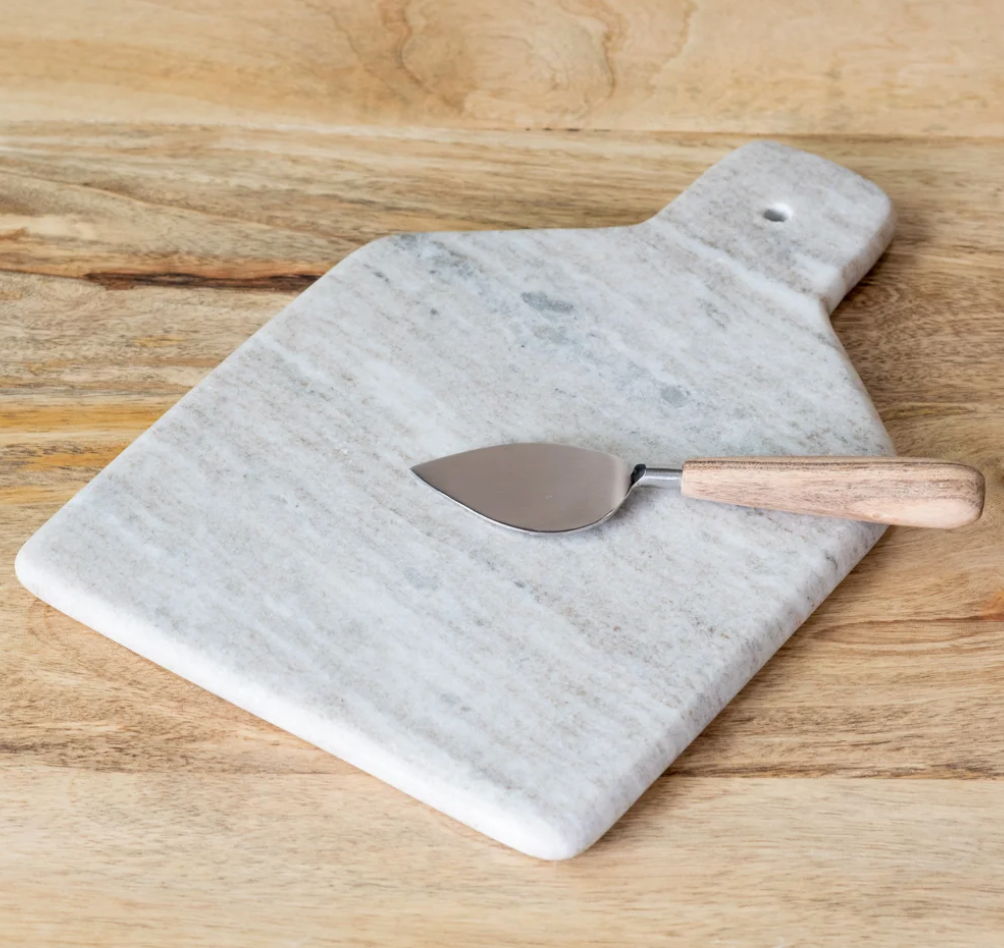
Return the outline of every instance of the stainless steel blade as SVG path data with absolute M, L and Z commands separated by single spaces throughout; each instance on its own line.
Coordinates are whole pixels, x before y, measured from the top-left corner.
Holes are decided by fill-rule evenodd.
M 494 523 L 531 533 L 561 533 L 578 531 L 597 525 L 611 516 L 625 500 L 638 476 L 645 472 L 614 455 L 572 446 L 547 443 L 517 443 L 472 450 L 417 465 L 411 469 L 425 482 L 448 497 Z

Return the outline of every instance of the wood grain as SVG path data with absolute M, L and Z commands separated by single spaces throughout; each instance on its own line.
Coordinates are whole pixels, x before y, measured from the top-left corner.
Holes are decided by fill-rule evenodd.
M 143 285 L 298 290 L 361 243 L 390 232 L 443 229 L 610 226 L 637 222 L 657 212 L 711 164 L 749 139 L 735 135 L 683 136 L 667 133 L 476 132 L 450 129 L 286 130 L 193 126 L 0 122 L 0 264 L 7 269 L 81 278 L 113 288 Z M 973 354 L 1004 340 L 995 304 L 1004 285 L 997 257 L 1004 240 L 999 168 L 1004 160 L 1004 142 L 797 137 L 784 140 L 845 165 L 881 183 L 898 208 L 897 237 L 870 281 L 852 292 L 864 307 L 913 311 L 888 341 L 902 367 L 887 369 L 881 384 L 908 383 L 912 346 L 919 346 L 944 387 L 962 400 L 970 379 L 982 386 L 990 382 Z M 882 349 L 868 343 L 868 333 L 885 334 L 888 328 L 867 309 L 861 322 L 861 358 L 884 358 Z M 979 276 L 951 301 L 959 314 L 943 312 L 943 302 L 960 277 Z M 940 354 L 949 338 L 959 353 Z M 956 332 L 956 319 L 966 319 L 967 333 Z
M 963 0 L 950 4 L 904 0 L 840 3 L 707 0 L 408 0 L 254 0 L 233 6 L 205 0 L 174 0 L 153 4 L 129 0 L 5 2 L 0 45 L 0 119 L 71 119 L 83 114 L 98 120 L 226 123 L 244 125 L 421 125 L 519 129 L 535 127 L 771 134 L 834 134 L 997 136 L 1004 134 L 1004 74 L 1001 64 L 1004 6 L 991 0 Z
M 755 4 L 640 4 L 254 3 L 231 9 L 198 1 L 154 4 L 7 3 L 0 38 L 0 119 L 0 183 L 0 944 L 15 946 L 328 945 L 881 945 L 998 946 L 1004 925 L 1004 575 L 1003 571 L 1004 319 L 1000 4 Z M 802 133 L 786 140 L 869 175 L 895 200 L 900 223 L 892 248 L 834 315 L 834 324 L 902 453 L 971 462 L 987 474 L 987 507 L 979 523 L 950 532 L 891 529 L 851 576 L 599 845 L 574 862 L 550 866 L 520 857 L 138 658 L 34 600 L 17 585 L 11 565 L 19 544 L 108 461 L 310 280 L 363 241 L 397 230 L 630 224 L 653 213 L 750 132 Z M 616 131 L 505 130 L 560 125 Z
M 360 774 L 247 776 L 106 773 L 36 770 L 9 773 L 0 788 L 0 808 L 23 815 L 7 832 L 0 855 L 0 907 L 7 944 L 222 946 L 462 945 L 483 948 L 511 945 L 608 948 L 719 944 L 747 948 L 799 945 L 845 948 L 850 933 L 879 945 L 996 946 L 1004 918 L 999 867 L 1004 855 L 999 786 L 987 782 L 729 779 L 664 781 L 636 806 L 645 819 L 623 822 L 592 850 L 567 864 L 539 863 L 500 847 Z M 32 865 L 46 865 L 47 872 L 25 873 Z M 71 935 L 46 941 L 46 931 Z
M 695 458 L 684 463 L 680 490 L 685 497 L 744 506 L 897 525 L 931 528 L 954 528 L 969 525 L 979 519 L 984 503 L 985 486 L 983 475 L 973 467 L 959 463 L 919 458 L 795 457 L 738 457 L 730 458 Z

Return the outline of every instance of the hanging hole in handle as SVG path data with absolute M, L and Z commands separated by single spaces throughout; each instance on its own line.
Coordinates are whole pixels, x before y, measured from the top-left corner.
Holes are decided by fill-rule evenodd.
M 767 220 L 773 223 L 782 223 L 788 220 L 791 215 L 791 209 L 784 205 L 777 204 L 767 208 L 762 212 L 762 216 Z

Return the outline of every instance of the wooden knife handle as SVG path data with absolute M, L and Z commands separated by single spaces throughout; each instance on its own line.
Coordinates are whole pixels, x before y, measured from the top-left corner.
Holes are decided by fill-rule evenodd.
M 960 463 L 918 458 L 878 457 L 739 457 L 691 459 L 684 464 L 680 489 L 684 496 L 745 506 L 907 526 L 950 528 L 972 523 L 980 517 L 984 501 L 984 477 L 978 470 Z

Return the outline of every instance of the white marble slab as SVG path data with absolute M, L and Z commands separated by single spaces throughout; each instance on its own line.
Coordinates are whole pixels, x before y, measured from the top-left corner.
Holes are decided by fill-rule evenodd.
M 17 557 L 18 576 L 35 595 L 112 639 L 510 846 L 548 860 L 571 857 L 601 836 L 790 635 L 877 540 L 881 527 L 688 501 L 665 491 L 640 492 L 606 527 L 568 537 L 536 538 L 493 528 L 425 486 L 408 471 L 418 461 L 498 442 L 542 440 L 573 443 L 664 466 L 698 455 L 889 453 L 888 437 L 829 323 L 828 313 L 884 250 L 893 229 L 891 202 L 875 185 L 823 159 L 770 143 L 754 143 L 726 157 L 652 220 L 625 228 L 405 235 L 378 240 L 347 257 L 233 354 L 39 530 Z

